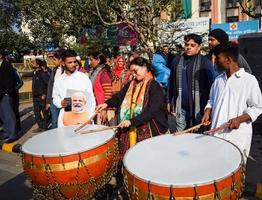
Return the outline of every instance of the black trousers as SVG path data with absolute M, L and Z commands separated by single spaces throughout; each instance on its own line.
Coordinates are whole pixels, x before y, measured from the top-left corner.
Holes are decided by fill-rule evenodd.
M 19 109 L 19 95 L 18 91 L 14 91 L 16 92 L 12 95 L 13 101 L 13 106 L 14 112 L 16 119 L 17 130 L 20 131 L 21 129 L 21 123 Z
M 17 131 L 16 120 L 15 115 L 13 109 L 13 105 L 12 101 L 13 101 L 11 96 L 6 94 L 3 97 L 0 101 L 0 117 L 2 122 L 4 133 L 4 137 L 8 137 L 9 139 L 13 139 L 18 137 L 17 135 Z
M 44 129 L 48 128 L 47 127 L 46 123 L 46 119 L 45 100 L 40 99 L 42 98 L 34 97 L 33 100 L 33 106 L 35 118 L 37 125 L 38 123 L 39 128 Z

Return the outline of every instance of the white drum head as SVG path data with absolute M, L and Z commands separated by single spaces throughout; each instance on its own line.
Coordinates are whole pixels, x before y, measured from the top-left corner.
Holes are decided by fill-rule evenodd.
M 61 155 L 69 155 L 89 150 L 101 145 L 105 143 L 111 139 L 115 134 L 113 130 L 108 130 L 95 133 L 83 134 L 75 133 L 74 130 L 79 126 L 66 126 L 60 128 L 54 129 L 47 131 L 35 136 L 27 141 L 25 143 L 22 147 L 22 151 L 25 153 L 38 156 L 42 156 L 43 155 L 49 157 Z M 80 130 L 91 130 L 100 128 L 105 127 L 100 125 L 90 125 Z
M 157 184 L 171 186 L 169 185 L 185 187 L 197 184 L 204 184 L 218 180 L 227 176 L 238 169 L 242 160 L 241 154 L 238 148 L 226 141 L 215 137 L 196 134 L 186 134 L 177 136 L 169 135 L 164 135 L 148 139 L 141 142 L 136 145 L 129 150 L 124 157 L 124 166 L 130 173 L 143 180 L 152 182 Z

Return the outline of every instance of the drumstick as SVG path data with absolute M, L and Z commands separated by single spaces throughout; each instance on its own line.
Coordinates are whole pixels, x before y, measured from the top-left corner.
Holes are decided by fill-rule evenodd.
M 80 131 L 77 133 L 83 134 L 87 134 L 91 133 L 104 131 L 107 130 L 118 128 L 120 126 L 111 126 L 109 127 L 103 127 L 98 129 L 86 130 Z
M 204 132 L 203 134 L 208 135 L 214 134 L 216 132 L 224 130 L 226 128 L 228 128 L 228 124 L 215 128 L 209 130 Z
M 89 119 L 77 128 L 73 131 L 77 132 L 88 124 L 96 117 L 97 113 L 96 111 Z
M 174 135 L 178 135 L 186 133 L 188 133 L 197 129 L 198 129 L 203 125 L 208 125 L 206 123 L 202 123 L 200 124 L 199 124 L 188 129 L 182 131 L 178 131 L 174 133 Z
M 188 129 L 182 131 L 178 131 L 172 134 L 177 135 L 178 135 L 191 132 L 192 131 L 199 129 L 202 125 L 207 126 L 211 124 L 211 122 L 205 122 L 200 124 L 199 124 L 192 127 Z

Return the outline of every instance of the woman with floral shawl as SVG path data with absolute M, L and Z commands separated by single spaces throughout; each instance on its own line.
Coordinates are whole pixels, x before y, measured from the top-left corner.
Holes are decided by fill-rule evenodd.
M 120 159 L 122 159 L 125 153 L 130 147 L 143 140 L 151 137 L 166 133 L 168 130 L 167 117 L 167 113 L 164 106 L 165 98 L 163 90 L 159 84 L 153 79 L 151 67 L 146 59 L 139 57 L 133 60 L 130 64 L 130 69 L 134 78 L 129 82 L 116 94 L 112 96 L 112 98 L 107 100 L 104 104 L 100 104 L 97 108 L 98 112 L 103 110 L 107 108 L 116 107 L 120 107 L 119 115 L 120 121 L 118 132 L 119 143 Z

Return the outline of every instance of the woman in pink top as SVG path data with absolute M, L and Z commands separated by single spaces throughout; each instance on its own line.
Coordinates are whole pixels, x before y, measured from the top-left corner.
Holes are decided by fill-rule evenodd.
M 107 99 L 111 98 L 112 94 L 112 79 L 110 69 L 111 68 L 104 63 L 106 63 L 106 59 L 104 55 L 100 52 L 99 51 L 95 51 L 90 54 L 90 64 L 91 70 L 89 74 L 89 77 L 92 83 L 95 97 L 96 101 L 97 106 L 98 105 L 105 102 Z M 103 111 L 97 118 L 97 124 L 102 124 L 106 122 L 102 119 L 106 119 L 106 111 Z

